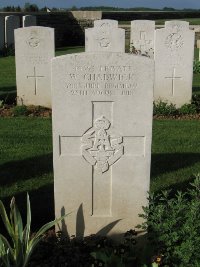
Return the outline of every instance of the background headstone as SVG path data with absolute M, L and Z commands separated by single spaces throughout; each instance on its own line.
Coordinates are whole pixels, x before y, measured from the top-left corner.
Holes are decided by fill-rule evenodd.
M 200 40 L 197 40 L 197 47 L 199 50 L 199 62 L 200 60 Z
M 94 23 L 94 27 L 111 27 L 118 28 L 118 21 L 116 20 L 102 19 L 104 20 L 95 20 Z
M 15 49 L 16 71 L 17 93 L 17 98 L 18 104 L 33 105 L 39 105 L 47 107 L 51 107 L 51 59 L 55 56 L 54 37 L 54 29 L 46 27 L 32 26 L 34 27 L 27 27 L 15 30 Z
M 147 193 L 149 189 L 152 125 L 153 86 L 154 72 L 154 62 L 149 58 L 122 53 L 102 52 L 91 52 L 56 57 L 52 61 L 52 100 L 53 124 L 54 178 L 55 208 L 56 216 L 73 211 L 66 219 L 66 224 L 62 222 L 63 230 L 67 230 L 69 235 L 83 236 L 97 233 L 102 235 L 109 234 L 118 236 L 142 221 L 137 215 L 142 212 L 142 206 L 147 206 Z
M 6 16 L 5 19 L 5 42 L 7 46 L 14 45 L 14 30 L 20 27 L 20 18 L 17 16 L 12 15 L 10 16 Z
M 123 29 L 118 28 L 118 23 L 117 21 L 107 20 L 96 20 L 98 21 L 94 21 L 94 28 L 89 28 L 85 30 L 85 51 L 88 52 L 119 52 L 125 52 L 125 30 Z
M 0 48 L 1 50 L 4 46 L 5 42 L 5 33 L 4 29 L 5 29 L 4 19 L 1 15 L 0 17 Z
M 26 15 L 22 17 L 23 28 L 24 27 L 35 26 L 37 25 L 36 20 L 36 16 L 30 15 Z
M 155 78 L 154 95 L 154 99 L 157 100 L 167 101 L 174 104 L 178 107 L 186 103 L 190 103 L 192 94 L 193 67 L 194 45 L 194 31 L 189 30 L 189 23 L 182 21 L 169 21 L 165 23 L 165 28 L 163 29 L 156 30 L 155 41 Z
M 131 52 L 133 48 L 133 47 L 141 52 L 141 54 L 146 54 L 153 58 L 154 50 L 154 45 L 155 25 L 155 21 L 145 20 L 133 20 L 135 21 L 131 21 L 131 31 L 130 48 Z

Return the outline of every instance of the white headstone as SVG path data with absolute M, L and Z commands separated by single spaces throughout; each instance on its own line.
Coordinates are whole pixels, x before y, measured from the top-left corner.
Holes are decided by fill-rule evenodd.
M 152 60 L 146 57 L 132 55 L 131 54 L 106 52 L 85 52 L 57 57 L 52 60 L 52 94 L 54 170 L 55 208 L 56 216 L 73 211 L 66 219 L 66 226 L 69 235 L 75 234 L 77 236 L 87 235 L 97 233 L 102 235 L 109 234 L 119 235 L 141 222 L 138 214 L 142 212 L 142 206 L 147 206 L 147 193 L 149 189 L 152 127 L 153 85 L 154 73 L 154 64 Z M 62 223 L 64 231 L 64 223 Z
M 125 52 L 125 30 L 123 29 L 118 28 L 118 22 L 114 20 L 96 20 L 98 21 L 94 21 L 94 28 L 90 28 L 85 30 L 85 51 L 88 52 L 94 51 L 97 52 Z
M 200 40 L 197 40 L 197 47 L 199 50 L 199 62 L 200 60 Z
M 1 50 L 4 46 L 5 42 L 5 38 L 4 27 L 5 27 L 4 23 L 4 19 L 1 15 L 0 18 L 0 48 Z
M 23 23 L 23 27 L 37 26 L 35 25 L 37 25 L 36 20 L 36 16 L 30 15 L 25 15 L 25 17 L 24 15 L 22 19 Z
M 118 21 L 116 20 L 102 19 L 104 20 L 95 20 L 94 23 L 94 27 L 107 27 L 118 28 Z
M 14 43 L 14 30 L 20 27 L 20 18 L 17 16 L 12 15 L 10 16 L 6 16 L 5 19 L 5 42 L 7 46 L 13 45 Z
M 39 105 L 47 107 L 51 107 L 51 59 L 55 56 L 54 39 L 54 29 L 46 27 L 32 26 L 34 27 L 27 27 L 15 30 L 15 49 L 16 71 L 17 92 L 17 96 L 18 104 L 31 105 Z
M 178 108 L 179 107 L 186 103 L 190 103 L 192 94 L 193 67 L 194 45 L 194 31 L 189 30 L 189 23 L 182 21 L 169 21 L 165 23 L 165 28 L 163 29 L 156 30 L 155 45 L 155 75 L 154 98 L 156 100 L 160 100 L 175 104 Z
M 145 54 L 153 58 L 154 50 L 154 45 L 155 25 L 155 21 L 145 20 L 133 20 L 135 21 L 131 21 L 131 32 L 130 47 L 131 51 L 133 48 L 139 51 L 140 51 L 141 54 Z
M 200 40 L 197 40 L 197 48 L 200 49 Z

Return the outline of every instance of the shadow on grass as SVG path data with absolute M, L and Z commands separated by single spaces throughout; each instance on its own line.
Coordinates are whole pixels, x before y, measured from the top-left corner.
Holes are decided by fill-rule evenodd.
M 152 154 L 151 165 L 151 177 L 155 177 L 162 174 L 169 172 L 172 172 L 186 167 L 191 166 L 198 162 L 200 163 L 200 153 L 170 153 L 168 154 Z
M 54 220 L 55 216 L 54 209 L 54 195 L 53 184 L 49 184 L 36 190 L 29 191 L 30 200 L 31 206 L 31 211 L 32 221 L 31 228 L 32 232 L 36 231 L 37 230 L 43 225 L 52 220 Z M 24 192 L 19 194 L 15 195 L 16 202 L 22 216 L 23 222 L 25 227 L 26 221 L 26 192 Z M 11 197 L 9 196 L 10 197 L 5 197 L 1 199 L 3 202 L 5 206 L 8 213 L 9 215 L 10 206 L 9 208 Z M 2 222 L 0 219 L 0 225 L 1 233 L 6 234 L 4 227 L 2 229 Z
M 2 164 L 0 167 L 1 186 L 8 186 L 16 182 L 20 181 L 24 181 L 34 177 L 36 177 L 46 173 L 53 172 L 53 157 L 52 152 L 48 154 L 44 155 L 17 161 L 13 161 Z
M 5 104 L 15 104 L 16 102 L 17 93 L 16 88 L 15 86 L 10 86 L 12 87 L 6 87 L 0 88 L 0 100 L 3 100 Z
M 192 89 L 192 93 L 195 94 L 200 94 L 200 87 L 193 87 Z

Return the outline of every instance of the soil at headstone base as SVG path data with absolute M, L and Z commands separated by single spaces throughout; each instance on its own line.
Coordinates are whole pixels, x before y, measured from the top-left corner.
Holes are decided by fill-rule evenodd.
M 39 106 L 26 106 L 26 108 L 23 113 L 16 110 L 16 106 L 14 105 L 5 105 L 1 108 L 0 109 L 0 117 L 16 117 L 20 116 L 33 117 L 51 117 L 52 111 L 51 109 Z M 19 105 L 18 107 L 20 107 Z

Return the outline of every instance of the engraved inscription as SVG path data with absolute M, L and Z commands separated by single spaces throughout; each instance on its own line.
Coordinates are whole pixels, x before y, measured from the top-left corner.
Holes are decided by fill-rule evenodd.
M 96 66 L 92 65 L 88 65 L 81 66 L 77 65 L 73 67 L 72 72 L 66 74 L 65 89 L 66 87 L 68 95 L 77 96 L 92 96 L 96 95 L 103 96 L 117 95 L 126 96 L 130 96 L 134 94 L 134 89 L 137 88 L 137 82 L 135 74 L 135 70 L 130 66 L 123 66 L 118 65 L 114 66 L 113 65 L 109 66 L 105 65 Z
M 94 127 L 87 130 L 84 134 L 82 138 L 82 145 L 81 149 L 82 151 L 82 155 L 86 161 L 96 168 L 100 172 L 98 173 L 103 173 L 107 171 L 109 167 L 119 160 L 124 153 L 123 138 L 119 135 L 115 135 L 110 128 L 111 124 L 109 120 L 106 117 L 102 116 L 100 118 L 96 119 L 94 123 Z

